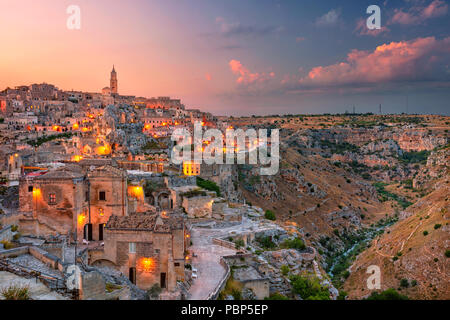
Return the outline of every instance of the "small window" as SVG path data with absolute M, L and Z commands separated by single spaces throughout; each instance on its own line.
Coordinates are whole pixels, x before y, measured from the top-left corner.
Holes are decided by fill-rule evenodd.
M 180 263 L 174 263 L 175 267 L 179 267 L 180 265 Z
M 106 192 L 104 191 L 100 191 L 99 194 L 99 200 L 102 201 L 106 201 Z
M 129 243 L 129 253 L 136 253 L 136 243 Z
M 50 194 L 49 195 L 49 204 L 56 204 L 56 194 L 52 193 Z
M 103 208 L 99 208 L 99 216 L 103 217 L 104 215 L 104 209 Z
M 28 192 L 33 192 L 33 186 L 31 185 L 32 186 L 28 186 Z

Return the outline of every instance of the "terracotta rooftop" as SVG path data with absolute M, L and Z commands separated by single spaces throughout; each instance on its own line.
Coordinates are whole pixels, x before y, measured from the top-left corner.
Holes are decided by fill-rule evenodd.
M 69 165 L 62 168 L 50 171 L 34 179 L 39 180 L 64 179 L 75 179 L 82 178 L 85 176 L 83 175 L 81 167 L 80 167 L 76 165 Z
M 172 216 L 168 215 L 166 219 L 156 214 L 134 214 L 136 215 L 124 216 L 111 216 L 106 226 L 106 229 L 113 230 L 127 230 L 150 231 L 162 233 L 170 233 L 172 230 L 181 229 L 183 228 L 183 218 L 180 216 Z

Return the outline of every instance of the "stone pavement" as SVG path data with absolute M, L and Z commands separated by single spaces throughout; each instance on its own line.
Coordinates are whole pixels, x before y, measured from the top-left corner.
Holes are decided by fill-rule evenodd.
M 198 270 L 197 274 L 199 278 L 193 279 L 193 283 L 189 291 L 191 300 L 205 300 L 211 292 L 215 290 L 217 286 L 226 274 L 226 270 L 220 263 L 220 258 L 224 256 L 236 254 L 235 250 L 230 249 L 219 246 L 212 243 L 214 238 L 219 238 L 231 236 L 231 232 L 239 233 L 259 229 L 260 223 L 243 217 L 242 223 L 237 225 L 217 229 L 211 228 L 203 228 L 193 225 L 191 234 L 193 245 L 189 248 L 190 252 L 195 254 L 199 257 L 194 257 L 191 262 L 192 266 Z

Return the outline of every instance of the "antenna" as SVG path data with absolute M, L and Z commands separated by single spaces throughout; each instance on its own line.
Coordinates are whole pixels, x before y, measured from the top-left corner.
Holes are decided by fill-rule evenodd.
M 407 93 L 406 98 L 406 114 L 408 114 L 409 110 L 408 111 L 409 107 L 409 98 Z

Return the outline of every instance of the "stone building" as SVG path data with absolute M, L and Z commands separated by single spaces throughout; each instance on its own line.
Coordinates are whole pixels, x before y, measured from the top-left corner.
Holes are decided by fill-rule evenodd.
M 90 226 L 88 228 L 92 229 L 90 240 L 103 240 L 103 230 L 106 223 L 112 215 L 123 216 L 127 216 L 127 180 L 125 172 L 117 168 L 107 165 L 90 170 L 87 175 L 88 183 L 89 195 L 90 218 L 89 222 Z
M 19 206 L 21 212 L 28 213 L 32 212 L 27 218 L 20 220 L 20 227 L 23 233 L 41 236 L 61 234 L 68 234 L 78 229 L 82 231 L 84 220 L 82 222 L 79 217 L 86 216 L 88 208 L 86 196 L 86 185 L 85 176 L 80 167 L 75 166 L 71 166 L 34 176 L 28 176 L 21 178 L 19 186 Z
M 125 172 L 117 168 L 108 165 L 84 169 L 80 165 L 71 164 L 58 169 L 45 172 L 35 172 L 21 177 L 19 185 L 19 210 L 27 216 L 20 221 L 21 229 L 27 234 L 42 236 L 64 234 L 74 237 L 75 230 L 78 240 L 83 239 L 97 241 L 103 241 L 103 229 L 110 216 L 115 215 L 124 216 L 128 214 L 127 180 Z
M 186 233 L 183 217 L 177 214 L 166 213 L 162 214 L 150 213 L 152 214 L 136 214 L 125 217 L 121 216 L 111 216 L 105 228 L 105 245 L 103 249 L 89 251 L 90 260 L 88 264 L 112 266 L 129 277 L 130 281 L 142 289 L 147 290 L 156 285 L 171 292 L 176 291 L 176 281 L 184 281 L 185 259 L 184 255 L 189 237 Z
M 118 93 L 118 85 L 117 74 L 115 70 L 114 65 L 111 73 L 110 84 L 111 94 L 113 95 L 117 95 Z
M 22 163 L 22 159 L 19 153 L 14 149 L 8 146 L 0 146 L 0 166 L 1 176 L 6 179 L 10 181 L 18 181 L 21 171 Z

